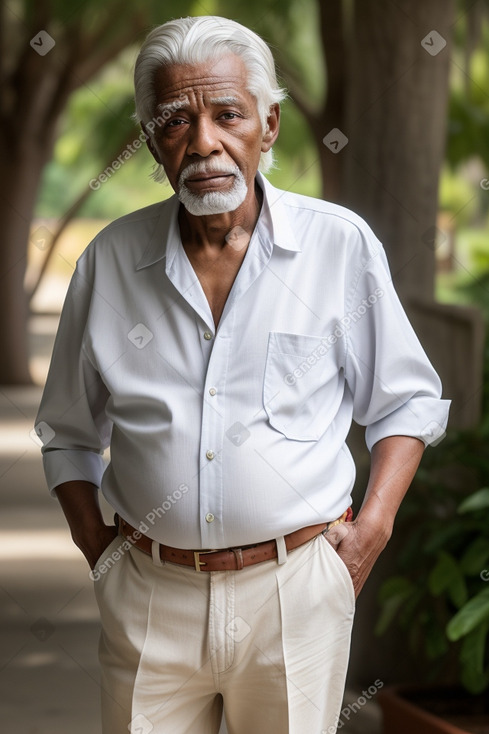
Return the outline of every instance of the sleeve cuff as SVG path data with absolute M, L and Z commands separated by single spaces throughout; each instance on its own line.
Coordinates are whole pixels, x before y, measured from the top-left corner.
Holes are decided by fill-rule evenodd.
M 402 435 L 411 436 L 422 440 L 425 445 L 436 445 L 444 438 L 450 404 L 451 400 L 442 400 L 430 397 L 413 397 L 405 404 L 390 414 L 372 424 L 367 427 L 365 438 L 369 452 L 375 443 L 384 438 L 396 435 Z
M 47 483 L 52 496 L 56 497 L 55 487 L 65 482 L 72 481 L 87 481 L 92 483 L 98 487 L 100 487 L 102 476 L 105 470 L 105 461 L 101 455 L 91 451 L 83 450 L 71 450 L 56 449 L 58 450 L 46 451 L 43 455 L 43 465 Z

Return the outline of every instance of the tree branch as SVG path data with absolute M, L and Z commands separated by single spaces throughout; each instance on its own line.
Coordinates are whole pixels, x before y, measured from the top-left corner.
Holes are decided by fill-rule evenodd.
M 43 261 L 32 285 L 27 290 L 27 295 L 29 302 L 31 302 L 41 283 L 54 253 L 57 244 L 63 232 L 76 215 L 85 202 L 94 191 L 88 184 L 84 190 L 73 203 L 61 219 L 58 227 L 52 238 Z M 126 149 L 127 145 L 133 141 L 135 136 L 134 131 L 131 131 L 125 138 L 122 144 L 118 145 L 116 150 L 107 158 L 104 169 L 110 165 Z
M 117 38 L 110 44 L 102 44 L 100 49 L 92 49 L 76 70 L 76 77 L 72 90 L 84 84 L 88 81 L 107 63 L 113 59 L 128 46 L 137 41 L 140 33 L 147 25 L 143 22 L 137 22 L 133 19 L 129 31 Z
M 317 111 L 313 109 L 313 107 L 306 102 L 305 96 L 303 93 L 303 85 L 291 65 L 283 58 L 281 57 L 279 65 L 285 79 L 286 85 L 289 91 L 289 95 L 294 102 L 294 103 L 307 120 L 311 120 L 317 117 Z

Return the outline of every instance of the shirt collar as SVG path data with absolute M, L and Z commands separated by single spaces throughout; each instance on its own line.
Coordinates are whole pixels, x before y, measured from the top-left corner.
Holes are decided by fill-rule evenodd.
M 262 174 L 257 172 L 257 180 L 264 194 L 262 208 L 257 224 L 261 235 L 272 241 L 272 244 L 289 251 L 300 252 L 301 247 L 290 224 L 284 201 L 285 192 L 272 186 Z M 146 248 L 136 267 L 137 271 L 151 265 L 166 257 L 168 265 L 173 259 L 180 242 L 180 236 L 178 226 L 179 199 L 175 194 L 161 204 L 160 214 Z
M 289 215 L 283 198 L 287 196 L 287 192 L 276 188 L 259 172 L 257 174 L 257 180 L 264 193 L 262 209 L 257 226 L 264 226 L 273 244 L 283 249 L 295 252 L 301 252 L 302 249 L 291 226 Z
M 148 244 L 142 256 L 136 265 L 136 269 L 139 270 L 154 264 L 170 254 L 170 250 L 174 250 L 180 241 L 178 226 L 178 217 L 179 201 L 176 195 L 174 195 L 160 204 L 160 214 L 149 240 Z

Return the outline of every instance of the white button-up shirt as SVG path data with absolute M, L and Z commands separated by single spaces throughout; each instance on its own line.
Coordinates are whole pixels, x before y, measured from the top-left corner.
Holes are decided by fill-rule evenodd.
M 348 507 L 356 470 L 345 442 L 352 419 L 366 427 L 367 447 L 390 435 L 409 435 L 431 444 L 444 433 L 449 402 L 440 399 L 441 383 L 422 349 L 395 294 L 382 246 L 364 221 L 347 209 L 319 200 L 277 190 L 258 174 L 257 180 L 264 192 L 262 209 L 244 259 L 228 297 L 217 330 L 205 294 L 183 248 L 177 220 L 179 204 L 176 196 L 121 218 L 102 231 L 80 257 L 64 305 L 50 370 L 35 428 L 43 443 L 44 470 L 51 490 L 68 480 L 86 480 L 100 486 L 108 502 L 125 520 L 159 542 L 182 548 L 220 548 L 255 543 L 338 517 Z M 110 446 L 110 461 L 107 466 L 101 454 Z

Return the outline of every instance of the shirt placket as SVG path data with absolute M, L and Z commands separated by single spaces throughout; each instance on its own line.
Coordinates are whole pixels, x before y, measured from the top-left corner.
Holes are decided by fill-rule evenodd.
M 256 249 L 242 266 L 226 302 L 217 331 L 215 328 L 209 304 L 194 272 L 182 249 L 177 249 L 171 263 L 167 263 L 167 275 L 179 292 L 196 313 L 201 350 L 206 364 L 203 386 L 199 458 L 199 505 L 198 509 L 202 550 L 226 546 L 225 539 L 223 509 L 224 484 L 222 455 L 225 437 L 225 385 L 233 333 L 238 319 L 234 305 L 264 269 L 271 255 L 271 244 L 266 247 L 257 240 Z
M 222 453 L 224 448 L 226 379 L 234 317 L 232 312 L 224 323 L 208 342 L 211 347 L 203 390 L 201 435 L 200 440 L 200 474 L 199 478 L 200 496 L 200 528 L 203 548 L 215 548 L 222 547 L 224 542 L 223 509 L 224 483 Z

